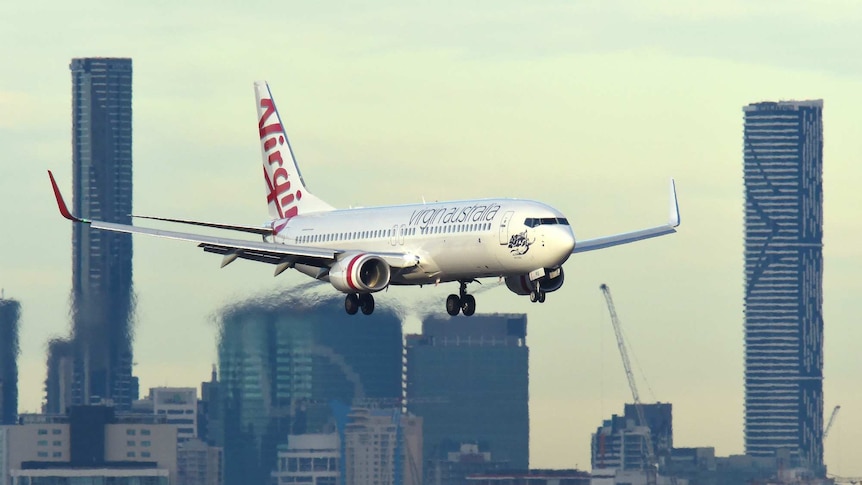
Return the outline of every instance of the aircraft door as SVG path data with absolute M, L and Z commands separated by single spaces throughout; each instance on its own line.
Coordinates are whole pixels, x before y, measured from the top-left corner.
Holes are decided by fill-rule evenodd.
M 499 242 L 501 245 L 505 245 L 509 243 L 509 225 L 514 212 L 510 211 L 504 214 L 502 218 L 500 223 L 499 234 Z
M 391 246 L 396 246 L 398 241 L 398 237 L 399 227 L 398 225 L 393 225 L 391 232 L 390 241 Z
M 402 224 L 399 229 L 399 238 L 398 236 L 399 241 L 398 241 L 400 245 L 404 245 L 405 240 L 406 226 Z

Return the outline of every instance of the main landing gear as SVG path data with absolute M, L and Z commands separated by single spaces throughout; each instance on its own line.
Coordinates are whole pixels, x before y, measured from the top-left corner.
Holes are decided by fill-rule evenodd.
M 535 302 L 544 303 L 546 298 L 546 293 L 539 288 L 531 291 L 529 296 L 531 302 Z
M 374 299 L 372 294 L 368 293 L 356 294 L 358 293 L 348 293 L 345 298 L 345 310 L 350 315 L 356 314 L 360 309 L 364 315 L 369 315 L 373 313 L 375 305 Z
M 476 309 L 476 302 L 474 297 L 466 293 L 466 289 L 467 281 L 460 281 L 459 295 L 451 294 L 447 297 L 446 304 L 447 313 L 452 316 L 457 316 L 461 311 L 466 316 L 470 316 L 474 314 Z

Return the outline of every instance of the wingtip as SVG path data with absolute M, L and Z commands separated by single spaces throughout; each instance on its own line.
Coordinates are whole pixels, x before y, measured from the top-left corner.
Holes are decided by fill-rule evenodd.
M 672 177 L 670 180 L 670 212 L 669 225 L 674 228 L 680 226 L 681 220 L 679 210 L 679 206 L 678 202 L 676 189 L 675 185 L 675 181 Z
M 78 222 L 82 222 L 82 220 L 72 215 L 67 206 L 64 200 L 51 170 L 48 170 L 48 173 L 59 210 L 62 216 L 67 219 L 73 221 Z

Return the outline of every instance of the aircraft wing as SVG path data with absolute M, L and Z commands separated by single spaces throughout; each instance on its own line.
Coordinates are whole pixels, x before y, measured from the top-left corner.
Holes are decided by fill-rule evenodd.
M 325 268 L 330 266 L 344 251 L 337 249 L 321 248 L 252 241 L 141 227 L 131 225 L 84 219 L 73 215 L 68 209 L 52 173 L 48 171 L 60 213 L 66 218 L 74 222 L 85 224 L 95 229 L 134 234 L 143 234 L 158 237 L 198 243 L 204 251 L 224 255 L 222 267 L 239 258 L 279 265 L 276 274 L 280 273 L 279 269 L 289 267 L 295 264 L 303 264 Z M 415 266 L 417 262 L 415 257 L 400 253 L 382 253 L 378 255 L 393 267 L 400 268 Z M 199 223 L 203 226 L 235 229 L 239 226 L 226 226 L 210 223 Z M 162 219 L 172 222 L 194 223 L 195 221 Z
M 572 252 L 577 253 L 601 249 L 674 233 L 680 224 L 680 218 L 677 198 L 674 180 L 670 180 L 670 214 L 668 223 L 665 225 L 619 234 L 581 241 L 577 241 L 575 247 Z

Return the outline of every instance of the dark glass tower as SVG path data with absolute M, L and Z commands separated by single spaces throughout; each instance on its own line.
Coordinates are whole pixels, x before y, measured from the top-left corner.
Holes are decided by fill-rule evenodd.
M 9 425 L 16 424 L 17 420 L 18 392 L 18 373 L 17 360 L 19 353 L 19 327 L 20 305 L 16 300 L 5 299 L 0 294 L 0 425 Z
M 490 452 L 493 462 L 508 462 L 509 468 L 527 469 L 529 464 L 528 349 L 526 345 L 526 314 L 477 315 L 469 318 L 435 319 L 424 320 L 421 335 L 409 335 L 407 341 L 407 407 L 409 412 L 423 419 L 423 461 L 427 463 L 446 458 L 449 452 L 458 452 L 462 443 L 478 444 L 480 452 Z
M 132 332 L 131 326 L 134 302 L 132 286 L 132 241 L 130 235 L 93 230 L 87 226 L 75 224 L 73 228 L 73 276 L 72 303 L 74 362 L 72 404 L 89 404 L 111 402 L 120 410 L 128 410 L 131 404 Z M 132 60 L 123 58 L 80 58 L 72 60 L 70 67 L 72 75 L 73 157 L 73 202 L 75 213 L 82 217 L 129 224 L 132 205 Z
M 380 402 L 388 406 L 399 403 L 402 395 L 402 364 L 403 352 L 401 320 L 385 308 L 378 308 L 372 317 L 346 316 L 338 299 L 308 302 L 280 296 L 272 302 L 252 301 L 228 309 L 221 315 L 221 332 L 219 340 L 219 411 L 210 436 L 217 445 L 224 447 L 225 464 L 224 475 L 225 484 L 268 483 L 271 471 L 276 469 L 277 446 L 286 443 L 288 434 L 316 433 L 336 430 L 336 418 L 330 404 L 335 400 L 343 405 Z
M 823 397 L 822 392 L 823 344 L 822 293 L 823 260 L 822 255 L 823 194 L 822 189 L 822 100 L 809 101 L 765 102 L 747 105 L 744 109 L 745 258 L 745 450 L 751 456 L 773 456 L 779 448 L 789 450 L 796 466 L 808 467 L 816 473 L 823 475 Z

